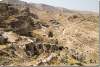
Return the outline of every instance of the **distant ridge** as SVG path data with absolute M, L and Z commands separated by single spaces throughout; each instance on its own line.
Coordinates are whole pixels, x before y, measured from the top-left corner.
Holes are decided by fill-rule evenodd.
M 29 3 L 19 0 L 4 0 L 0 1 L 0 2 L 4 3 L 17 5 L 24 6 L 33 6 L 40 9 L 49 11 L 53 12 L 51 11 L 55 12 L 53 11 L 58 11 L 66 13 L 66 12 L 71 13 L 77 13 L 90 14 L 99 14 L 96 12 L 89 11 L 85 11 L 73 10 L 69 9 L 60 7 L 56 7 L 44 4 L 41 4 Z
M 3 0 L 0 2 L 10 4 L 24 4 L 22 5 L 28 4 L 26 2 L 18 0 Z

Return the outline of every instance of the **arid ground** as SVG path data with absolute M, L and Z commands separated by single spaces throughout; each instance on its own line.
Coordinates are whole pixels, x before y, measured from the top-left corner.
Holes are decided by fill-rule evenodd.
M 99 42 L 99 17 L 98 13 L 83 11 L 76 11 L 63 8 L 60 8 L 42 4 L 27 3 L 22 1 L 16 0 L 4 0 L 0 2 L 0 66 L 59 66 L 87 66 L 94 65 L 94 66 L 99 64 L 99 46 L 98 48 Z

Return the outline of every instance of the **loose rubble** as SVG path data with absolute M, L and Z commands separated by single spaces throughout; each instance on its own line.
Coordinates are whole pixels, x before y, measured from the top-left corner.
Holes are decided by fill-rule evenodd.
M 98 16 L 85 14 L 78 13 L 73 11 L 74 12 L 62 12 L 58 9 L 53 7 L 53 8 L 49 6 L 52 10 L 49 9 L 49 12 L 47 8 L 43 8 L 45 6 L 48 7 L 47 5 L 40 6 L 41 9 L 40 10 L 36 7 L 40 7 L 33 4 L 33 5 L 28 4 L 18 0 L 14 3 L 11 3 L 14 1 L 9 2 L 5 0 L 4 2 L 0 2 L 0 66 L 44 66 L 55 66 L 59 65 L 66 66 L 66 65 L 71 66 L 87 66 L 93 64 L 95 65 L 98 64 L 99 60 L 98 47 L 97 47 L 99 43 L 98 44 L 99 38 L 97 37 L 98 35 Z M 16 4 L 16 2 L 18 3 L 20 4 Z

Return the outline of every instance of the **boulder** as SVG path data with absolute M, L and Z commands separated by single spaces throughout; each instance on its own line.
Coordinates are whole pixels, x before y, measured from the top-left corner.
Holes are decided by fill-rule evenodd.
M 4 32 L 2 35 L 3 37 L 7 39 L 7 41 L 13 43 L 11 42 L 16 42 L 17 38 L 18 40 L 18 35 L 17 34 L 12 32 L 12 31 L 8 32 Z

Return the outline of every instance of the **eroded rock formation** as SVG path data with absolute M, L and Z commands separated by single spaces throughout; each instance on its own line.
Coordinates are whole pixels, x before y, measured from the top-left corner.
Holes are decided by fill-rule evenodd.
M 72 65 L 85 66 L 93 64 L 95 65 L 99 63 L 98 57 L 99 59 L 98 46 L 98 40 L 99 42 L 98 34 L 99 36 L 98 30 L 99 26 L 98 21 L 98 16 L 95 14 L 86 14 L 79 12 L 75 11 L 72 11 L 65 9 L 56 8 L 51 6 L 40 4 L 28 4 L 24 2 L 20 1 L 16 1 L 14 4 L 12 0 L 9 4 L 8 0 L 6 0 L 0 3 L 0 66 L 4 65 L 5 66 L 28 66 L 32 66 L 51 65 Z

